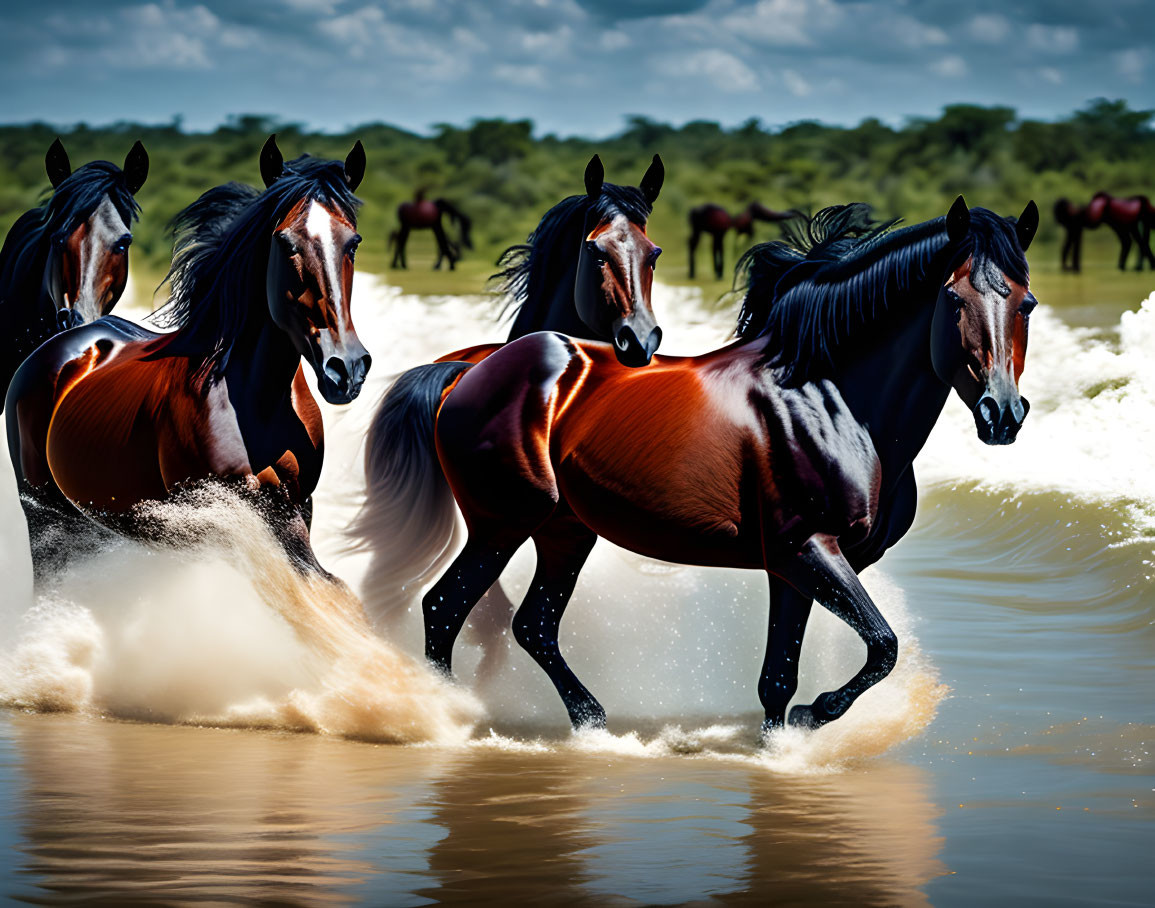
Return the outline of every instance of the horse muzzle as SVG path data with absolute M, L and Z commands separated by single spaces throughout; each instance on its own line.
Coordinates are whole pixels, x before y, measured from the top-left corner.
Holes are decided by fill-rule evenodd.
M 1008 400 L 1001 400 L 988 390 L 982 396 L 974 407 L 973 412 L 979 439 L 989 445 L 1008 445 L 1014 442 L 1030 408 L 1029 401 L 1017 394 Z
M 657 325 L 647 324 L 629 317 L 615 319 L 612 328 L 613 346 L 617 358 L 622 365 L 629 367 L 641 367 L 649 364 L 662 339 L 662 331 Z M 639 335 L 639 329 L 644 335 L 644 341 Z
M 340 405 L 350 403 L 359 395 L 372 362 L 371 356 L 362 348 L 342 356 L 332 355 L 325 361 L 323 369 L 317 370 L 319 374 L 318 386 L 322 395 L 328 403 Z

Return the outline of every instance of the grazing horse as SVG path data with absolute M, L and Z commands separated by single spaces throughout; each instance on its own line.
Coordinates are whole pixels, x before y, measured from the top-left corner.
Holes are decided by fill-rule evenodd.
M 164 499 L 188 483 L 214 478 L 237 482 L 270 503 L 273 528 L 298 567 L 320 570 L 309 542 L 310 498 L 320 475 L 323 451 L 322 418 L 302 370 L 302 358 L 314 369 L 323 398 L 334 404 L 348 403 L 358 395 L 371 361 L 357 337 L 350 315 L 354 252 L 358 244 L 355 189 L 365 172 L 365 154 L 359 141 L 343 164 L 304 156 L 285 164 L 272 136 L 260 155 L 264 192 L 233 183 L 210 190 L 173 219 L 177 239 L 170 279 L 173 295 L 158 316 L 173 332 L 160 335 L 112 315 L 60 334 L 41 347 L 17 370 L 8 397 L 8 441 L 22 497 L 67 517 L 79 511 L 113 528 L 135 531 L 131 512 L 138 503 Z M 31 523 L 36 510 L 25 505 Z
M 723 276 L 723 241 L 726 233 L 733 228 L 736 236 L 752 237 L 755 220 L 776 223 L 787 221 L 798 216 L 799 212 L 793 210 L 781 212 L 770 209 L 757 202 L 752 202 L 738 215 L 732 215 L 719 205 L 709 203 L 693 208 L 688 216 L 691 232 L 689 243 L 689 278 L 694 279 L 696 251 L 702 233 L 712 236 L 712 250 L 715 278 L 720 280 Z
M 433 268 L 439 270 L 444 259 L 448 258 L 450 270 L 454 270 L 456 262 L 462 257 L 462 248 L 473 249 L 470 234 L 472 223 L 470 218 L 448 200 L 441 198 L 430 201 L 425 199 L 423 190 L 419 190 L 412 202 L 401 203 L 397 211 L 400 227 L 390 235 L 389 242 L 395 249 L 391 267 L 407 269 L 406 249 L 409 233 L 414 229 L 432 229 L 438 248 L 438 256 Z M 442 225 L 442 216 L 447 216 L 457 225 L 459 232 L 459 242 L 455 243 L 449 239 Z
M 127 280 L 131 224 L 140 210 L 134 197 L 147 179 L 148 155 L 139 140 L 130 148 L 123 169 L 107 161 L 93 161 L 73 171 L 65 148 L 57 138 L 46 153 L 45 165 L 53 192 L 44 204 L 23 214 L 11 228 L 0 251 L 0 383 L 0 411 L 12 375 L 30 352 L 58 331 L 94 320 L 111 311 L 123 293 Z
M 515 311 L 508 342 L 536 331 L 555 331 L 578 337 L 611 341 L 618 361 L 627 368 L 648 365 L 662 337 L 651 307 L 652 277 L 660 250 L 646 235 L 647 220 L 664 181 L 664 164 L 656 154 L 637 188 L 605 183 L 602 161 L 594 154 L 584 174 L 585 194 L 568 197 L 547 211 L 524 245 L 509 247 L 500 258 L 497 291 L 506 295 Z M 376 452 L 386 450 L 395 431 L 393 410 L 380 406 L 368 433 L 364 460 L 368 485 L 365 503 L 347 533 L 356 547 L 374 552 L 364 583 L 365 603 L 375 617 L 391 620 L 401 602 L 389 587 L 389 580 L 405 567 L 396 560 L 404 549 L 395 545 L 394 513 L 385 491 L 377 487 L 386 465 Z M 512 605 L 496 583 L 485 612 L 490 628 L 502 633 L 502 616 L 512 613 Z M 479 362 L 503 345 L 485 344 L 450 353 L 443 360 Z
M 1096 227 L 1104 223 L 1115 232 L 1121 244 L 1121 250 L 1118 265 L 1119 270 L 1125 270 L 1127 258 L 1133 241 L 1139 250 L 1135 270 L 1141 270 L 1145 260 L 1155 271 L 1155 257 L 1149 243 L 1151 229 L 1155 222 L 1155 209 L 1147 196 L 1116 197 L 1102 191 L 1095 194 L 1086 207 L 1086 219 L 1088 226 Z
M 1033 299 L 1024 252 L 1038 227 L 1038 209 L 1031 201 L 1017 221 L 966 205 L 960 196 L 945 217 L 900 230 L 851 235 L 866 206 L 824 210 L 809 225 L 806 251 L 779 241 L 754 248 L 743 259 L 748 286 L 736 342 L 700 357 L 657 357 L 647 369 L 624 369 L 606 345 L 543 332 L 510 343 L 478 364 L 439 362 L 404 373 L 384 400 L 398 431 L 380 442 L 400 531 L 394 543 L 408 550 L 411 575 L 449 541 L 444 514 L 457 499 L 469 533 L 464 548 L 423 599 L 427 659 L 449 673 L 453 644 L 470 610 L 524 541 L 534 540 L 538 567 L 513 623 L 514 638 L 550 676 L 575 726 L 604 724 L 606 712 L 565 663 L 558 645 L 559 622 L 597 535 L 648 557 L 689 564 L 766 570 L 771 592 L 769 639 L 759 688 L 767 731 L 785 725 L 807 618 L 815 599 L 853 628 L 867 645 L 866 664 L 847 684 L 789 712 L 790 723 L 814 728 L 841 716 L 859 695 L 887 675 L 896 662 L 899 642 L 857 577 L 909 530 L 917 497 L 912 465 L 954 388 L 974 416 L 980 439 L 989 444 L 1013 443 L 1029 407 L 1018 391 Z

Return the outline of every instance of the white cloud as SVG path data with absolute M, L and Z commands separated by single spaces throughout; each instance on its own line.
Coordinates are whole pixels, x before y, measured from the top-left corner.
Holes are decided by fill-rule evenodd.
M 1061 71 L 1054 67 L 1043 67 L 1039 69 L 1038 74 L 1043 80 L 1056 85 L 1062 84 L 1063 78 Z
M 537 88 L 545 86 L 547 81 L 546 75 L 543 67 L 539 65 L 509 64 L 500 64 L 493 69 L 496 78 L 513 85 L 525 88 Z
M 883 26 L 894 38 L 900 45 L 910 48 L 917 48 L 925 46 L 936 46 L 946 44 L 949 40 L 947 34 L 941 29 L 907 16 L 896 16 L 883 22 Z
M 318 30 L 341 47 L 344 53 L 355 59 L 379 60 L 384 59 L 403 61 L 410 73 L 426 80 L 447 81 L 462 77 L 469 69 L 468 55 L 459 51 L 453 51 L 444 42 L 431 40 L 415 30 L 389 20 L 384 11 L 376 6 L 367 6 L 336 17 L 320 21 L 317 26 Z
M 842 18 L 842 9 L 832 0 L 760 0 L 752 6 L 730 13 L 721 20 L 724 27 L 734 35 L 742 39 L 774 46 L 812 46 L 815 42 L 811 32 L 831 27 Z
M 1028 46 L 1038 50 L 1059 54 L 1070 53 L 1078 49 L 1080 41 L 1078 31 L 1075 27 L 1063 26 L 1053 26 L 1036 23 L 1029 26 L 1026 30 L 1026 38 Z
M 950 54 L 942 57 L 930 65 L 931 71 L 936 74 L 945 78 L 957 78 L 965 76 L 969 71 L 966 61 L 959 55 Z
M 611 52 L 624 49 L 625 48 L 631 46 L 632 42 L 629 36 L 623 32 L 615 29 L 603 32 L 599 39 L 599 44 L 602 50 Z
M 1148 61 L 1149 54 L 1147 48 L 1132 48 L 1120 52 L 1115 55 L 1116 71 L 1130 82 L 1139 83 L 1143 81 Z
M 789 92 L 797 97 L 805 97 L 811 94 L 813 89 L 809 82 L 800 74 L 791 69 L 784 69 L 781 74 L 784 83 Z
M 1004 16 L 997 14 L 979 14 L 974 17 L 967 26 L 967 32 L 973 39 L 982 43 L 991 44 L 1001 43 L 1009 36 L 1011 29 L 1010 23 Z
M 742 60 L 727 52 L 717 49 L 707 49 L 684 55 L 664 57 L 656 67 L 661 74 L 674 77 L 691 77 L 704 78 L 721 91 L 734 93 L 752 91 L 758 88 L 758 77 Z
M 319 15 L 332 15 L 343 0 L 280 0 L 284 5 L 295 11 L 301 12 L 312 13 Z

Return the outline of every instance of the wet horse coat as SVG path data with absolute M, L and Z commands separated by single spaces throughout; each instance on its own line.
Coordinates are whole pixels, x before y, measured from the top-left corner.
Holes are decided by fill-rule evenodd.
M 319 477 L 323 452 L 322 419 L 301 367 L 302 356 L 316 371 L 321 391 L 330 402 L 345 403 L 356 397 L 368 367 L 368 357 L 356 336 L 349 313 L 353 252 L 357 242 L 352 191 L 364 169 L 359 145 L 345 165 L 303 158 L 285 165 L 267 146 L 262 168 L 269 188 L 263 193 L 234 183 L 210 191 L 176 218 L 180 235 L 171 278 L 174 296 L 163 313 L 178 330 L 162 335 L 112 316 L 62 334 L 38 350 L 16 374 L 9 397 L 9 442 L 18 481 L 23 492 L 66 513 L 75 508 L 119 528 L 132 528 L 132 511 L 140 502 L 162 500 L 184 486 L 209 478 L 229 480 L 265 494 L 281 511 L 274 528 L 301 565 L 317 567 L 308 542 L 309 499 Z
M 757 248 L 747 260 L 749 281 L 740 342 L 692 359 L 657 356 L 647 370 L 625 370 L 603 346 L 543 332 L 507 345 L 477 365 L 442 363 L 409 372 L 385 400 L 392 413 L 426 414 L 379 456 L 389 463 L 396 508 L 411 508 L 420 456 L 437 455 L 425 470 L 444 475 L 469 528 L 465 547 L 423 600 L 427 658 L 448 672 L 454 641 L 475 602 L 526 538 L 535 541 L 539 565 L 513 626 L 515 638 L 551 677 L 575 725 L 604 723 L 606 713 L 564 662 L 558 644 L 559 622 L 597 535 L 650 557 L 690 564 L 765 569 L 771 581 L 771 620 L 760 690 L 768 730 L 782 725 L 797 684 L 798 654 L 813 599 L 851 625 L 867 645 L 867 663 L 846 685 L 790 712 L 791 722 L 815 727 L 836 718 L 895 665 L 899 642 L 856 576 L 910 528 L 917 496 L 911 467 L 953 388 L 973 412 L 980 439 L 994 445 L 1012 443 L 1028 409 L 1018 392 L 1032 307 L 1024 253 L 1037 228 L 1038 211 L 1032 202 L 1017 223 L 980 209 L 968 210 L 960 198 L 947 217 L 901 231 L 850 238 L 860 213 L 852 207 L 819 213 L 827 234 L 802 253 L 780 243 Z M 407 551 L 421 564 L 442 538 L 414 533 Z M 427 507 L 438 504 L 425 478 L 420 492 Z

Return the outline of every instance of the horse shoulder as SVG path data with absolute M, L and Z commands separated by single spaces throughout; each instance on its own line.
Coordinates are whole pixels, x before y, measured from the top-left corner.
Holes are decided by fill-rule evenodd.
M 764 495 L 773 515 L 774 532 L 789 537 L 826 533 L 844 539 L 848 544 L 871 535 L 878 516 L 882 472 L 880 460 L 866 427 L 857 421 L 834 384 L 827 380 L 809 383 L 797 388 L 780 388 L 768 377 L 762 389 L 760 409 L 766 422 L 767 445 L 763 476 Z

